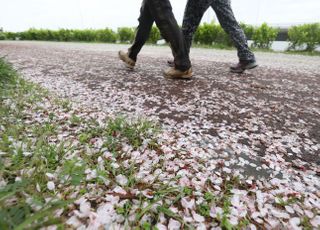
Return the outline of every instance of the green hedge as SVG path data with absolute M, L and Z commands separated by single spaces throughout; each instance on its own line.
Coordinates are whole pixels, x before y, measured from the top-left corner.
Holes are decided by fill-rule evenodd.
M 127 27 L 120 27 L 116 32 L 108 28 L 96 30 L 91 29 L 79 30 L 59 29 L 61 30 L 34 29 L 30 29 L 27 31 L 15 33 L 9 32 L 0 32 L 0 40 L 8 39 L 11 40 L 18 38 L 22 40 L 33 40 L 56 41 L 74 41 L 97 42 L 103 42 L 114 43 L 117 41 L 124 43 L 130 43 L 134 40 L 135 32 L 135 28 Z M 320 23 L 316 23 L 312 24 L 307 24 L 299 26 L 294 26 L 290 28 L 288 33 L 290 44 L 290 49 L 299 49 L 304 48 L 308 51 L 314 51 L 320 44 Z M 221 47 L 232 47 L 233 44 L 230 38 L 218 23 L 213 22 L 211 23 L 205 23 L 199 26 L 194 37 L 194 42 L 203 45 L 217 45 Z M 240 23 L 248 39 L 253 40 L 253 47 L 269 49 L 276 38 L 278 33 L 278 29 L 271 27 L 265 23 L 258 27 L 256 27 L 242 23 Z M 159 29 L 153 25 L 149 38 L 147 42 L 155 44 L 161 37 Z
M 26 31 L 13 33 L 14 32 L 0 32 L 0 40 L 6 40 L 4 39 L 13 40 L 17 39 L 24 40 L 49 41 L 73 41 L 96 42 L 103 42 L 114 43 L 117 41 L 124 43 L 130 43 L 134 40 L 135 32 L 135 28 L 125 27 L 121 27 L 115 32 L 109 28 L 96 30 L 90 29 L 78 30 L 62 29 L 56 30 L 40 29 L 36 29 L 32 28 Z M 161 37 L 159 29 L 155 26 L 153 26 L 149 36 L 148 43 L 156 43 Z
M 133 40 L 135 35 L 135 31 L 134 28 L 126 27 L 125 27 L 118 28 L 118 32 L 117 30 L 119 41 L 125 43 L 131 43 Z
M 314 23 L 312 24 L 306 24 L 298 26 L 294 26 L 289 29 L 288 33 L 290 44 L 289 50 L 290 49 L 298 49 L 305 48 L 306 51 L 313 51 L 318 47 L 316 46 L 320 46 L 320 23 Z
M 155 26 L 153 26 L 150 32 L 149 38 L 147 42 L 149 43 L 156 44 L 158 40 L 162 39 L 161 38 L 161 35 L 159 29 Z
M 243 29 L 246 36 L 248 40 L 251 40 L 253 36 L 255 29 L 255 27 L 251 25 L 243 23 L 240 23 L 241 28 Z
M 222 28 L 222 27 L 214 22 L 210 23 L 203 23 L 205 24 L 199 26 L 195 34 L 194 38 L 194 42 L 198 44 L 208 45 L 221 44 L 227 46 L 232 46 L 232 42 L 229 37 L 226 33 Z
M 268 26 L 267 23 L 263 23 L 260 27 L 254 29 L 252 36 L 253 43 L 253 47 L 257 48 L 266 49 L 270 49 L 278 34 L 278 29 Z
M 199 26 L 195 34 L 194 38 L 194 42 L 198 44 L 207 45 L 220 45 L 228 47 L 232 47 L 233 43 L 230 38 L 228 34 L 224 31 L 220 25 L 214 22 L 210 23 L 205 23 Z M 253 40 L 253 46 L 258 48 L 269 49 L 276 38 L 278 33 L 278 30 L 269 26 L 265 23 L 259 27 L 255 27 L 240 22 L 240 25 L 244 31 L 247 38 Z
M 6 39 L 6 34 L 2 32 L 0 32 L 0 40 L 6 40 L 7 38 Z
M 7 39 L 13 40 L 17 38 L 21 40 L 26 40 L 49 41 L 74 41 L 97 42 L 109 42 L 113 43 L 117 41 L 118 37 L 117 33 L 112 30 L 107 28 L 105 29 L 94 30 L 90 29 L 80 30 L 76 30 L 62 29 L 58 30 L 36 29 L 31 28 L 27 31 L 15 33 L 5 33 Z

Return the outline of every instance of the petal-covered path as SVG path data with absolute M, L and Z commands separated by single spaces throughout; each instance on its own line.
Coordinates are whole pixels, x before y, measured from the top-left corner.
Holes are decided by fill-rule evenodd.
M 193 49 L 191 55 L 193 64 L 194 78 L 189 81 L 163 79 L 162 71 L 166 66 L 166 61 L 171 58 L 168 47 L 159 47 L 147 46 L 141 51 L 135 71 L 127 70 L 117 58 L 117 51 L 129 47 L 124 45 L 38 42 L 0 42 L 0 56 L 5 56 L 26 79 L 39 84 L 63 98 L 68 98 L 77 105 L 97 114 L 102 113 L 112 117 L 120 115 L 131 117 L 142 117 L 158 121 L 164 130 L 161 139 L 163 152 L 169 155 L 163 171 L 182 176 L 178 184 L 201 188 L 210 177 L 214 184 L 214 189 L 219 190 L 221 173 L 238 175 L 245 180 L 250 189 L 255 193 L 253 203 L 243 198 L 248 194 L 240 190 L 234 191 L 232 205 L 238 209 L 231 214 L 230 221 L 236 224 L 240 214 L 239 207 L 243 205 L 256 224 L 273 228 L 286 225 L 298 229 L 301 220 L 296 218 L 306 216 L 313 227 L 319 227 L 320 217 L 320 65 L 320 57 L 314 57 L 273 53 L 256 53 L 260 67 L 241 75 L 228 73 L 228 67 L 237 61 L 236 52 L 205 49 Z M 195 226 L 204 228 L 211 226 L 190 208 L 192 214 L 186 212 L 186 222 L 190 221 Z M 287 200 L 293 196 L 304 201 L 298 204 L 288 204 L 281 208 L 277 204 L 277 198 Z M 213 207 L 210 214 L 214 215 L 221 210 Z M 169 221 L 159 223 L 159 227 L 170 225 Z M 188 220 L 188 213 L 192 220 Z

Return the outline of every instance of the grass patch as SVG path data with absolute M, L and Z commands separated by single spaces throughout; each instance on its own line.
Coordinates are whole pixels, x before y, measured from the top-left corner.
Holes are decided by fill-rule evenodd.
M 49 193 L 46 189 L 44 173 L 51 168 L 55 168 L 57 162 L 51 159 L 56 157 L 58 151 L 57 146 L 50 145 L 44 141 L 46 136 L 53 132 L 52 128 L 46 125 L 40 127 L 36 125 L 29 127 L 23 122 L 28 115 L 23 112 L 30 106 L 30 103 L 38 103 L 48 93 L 44 90 L 41 90 L 34 85 L 28 83 L 21 79 L 13 68 L 2 59 L 0 59 L 0 164 L 0 229 L 18 229 L 35 228 L 38 226 L 46 226 L 60 223 L 62 219 L 54 215 L 47 215 L 53 213 L 57 210 L 67 206 L 71 200 L 52 199 L 49 203 L 44 200 Z M 39 138 L 33 140 L 25 136 L 25 131 L 29 128 L 34 129 L 34 135 Z
M 0 229 L 32 229 L 52 225 L 64 227 L 69 210 L 70 204 L 88 191 L 87 184 L 95 184 L 106 190 L 117 185 L 116 177 L 121 174 L 128 178 L 127 188 L 138 186 L 138 182 L 135 177 L 139 166 L 127 156 L 122 149 L 124 143 L 133 150 L 150 147 L 157 148 L 158 145 L 154 137 L 159 130 L 158 126 L 148 121 L 142 119 L 136 120 L 129 120 L 124 117 L 120 117 L 113 119 L 106 119 L 102 124 L 93 119 L 86 118 L 72 110 L 72 104 L 68 101 L 50 97 L 47 91 L 34 84 L 24 81 L 11 66 L 0 58 L 0 208 Z M 130 201 L 116 210 L 126 216 L 130 208 Z M 103 156 L 107 152 L 111 152 L 115 161 L 106 159 L 99 165 Z M 92 173 L 92 177 L 88 179 L 88 173 Z M 129 161 L 129 166 L 122 164 Z

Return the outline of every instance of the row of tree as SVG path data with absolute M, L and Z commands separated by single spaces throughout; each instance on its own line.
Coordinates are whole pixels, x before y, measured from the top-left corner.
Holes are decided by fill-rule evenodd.
M 108 28 L 96 30 L 91 29 L 79 30 L 62 29 L 58 30 L 36 29 L 30 29 L 27 31 L 14 33 L 12 32 L 0 32 L 0 40 L 8 39 L 13 40 L 19 39 L 24 40 L 58 41 L 72 41 L 95 42 L 104 42 L 113 43 L 118 42 L 125 43 L 129 43 L 133 41 L 135 33 L 135 28 L 125 27 L 121 27 L 116 32 Z M 320 23 L 315 23 L 291 27 L 288 31 L 288 39 L 290 43 L 289 49 L 304 49 L 308 51 L 314 51 L 320 44 Z M 213 22 L 200 25 L 194 37 L 194 43 L 202 45 L 219 45 L 223 47 L 232 47 L 232 42 L 229 37 L 219 24 Z M 272 44 L 277 37 L 279 30 L 270 26 L 265 23 L 258 27 L 256 27 L 242 23 L 241 26 L 244 30 L 247 37 L 251 40 L 253 40 L 253 47 L 265 49 L 270 49 Z M 157 27 L 153 26 L 148 42 L 154 44 L 162 37 Z

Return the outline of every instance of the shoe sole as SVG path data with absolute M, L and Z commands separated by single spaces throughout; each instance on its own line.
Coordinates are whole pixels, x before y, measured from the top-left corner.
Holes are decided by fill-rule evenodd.
M 247 65 L 245 69 L 237 70 L 230 69 L 230 72 L 235 73 L 242 73 L 246 70 L 250 70 L 255 68 L 259 66 L 257 65 L 259 64 L 254 63 L 250 64 L 248 66 Z
M 258 64 L 254 63 L 251 64 L 246 67 L 246 70 L 254 69 L 254 68 L 258 67 Z
M 170 79 L 177 79 L 188 80 L 192 79 L 193 75 L 193 73 L 188 73 L 190 74 L 179 76 L 172 76 L 165 74 L 164 73 L 165 78 Z

